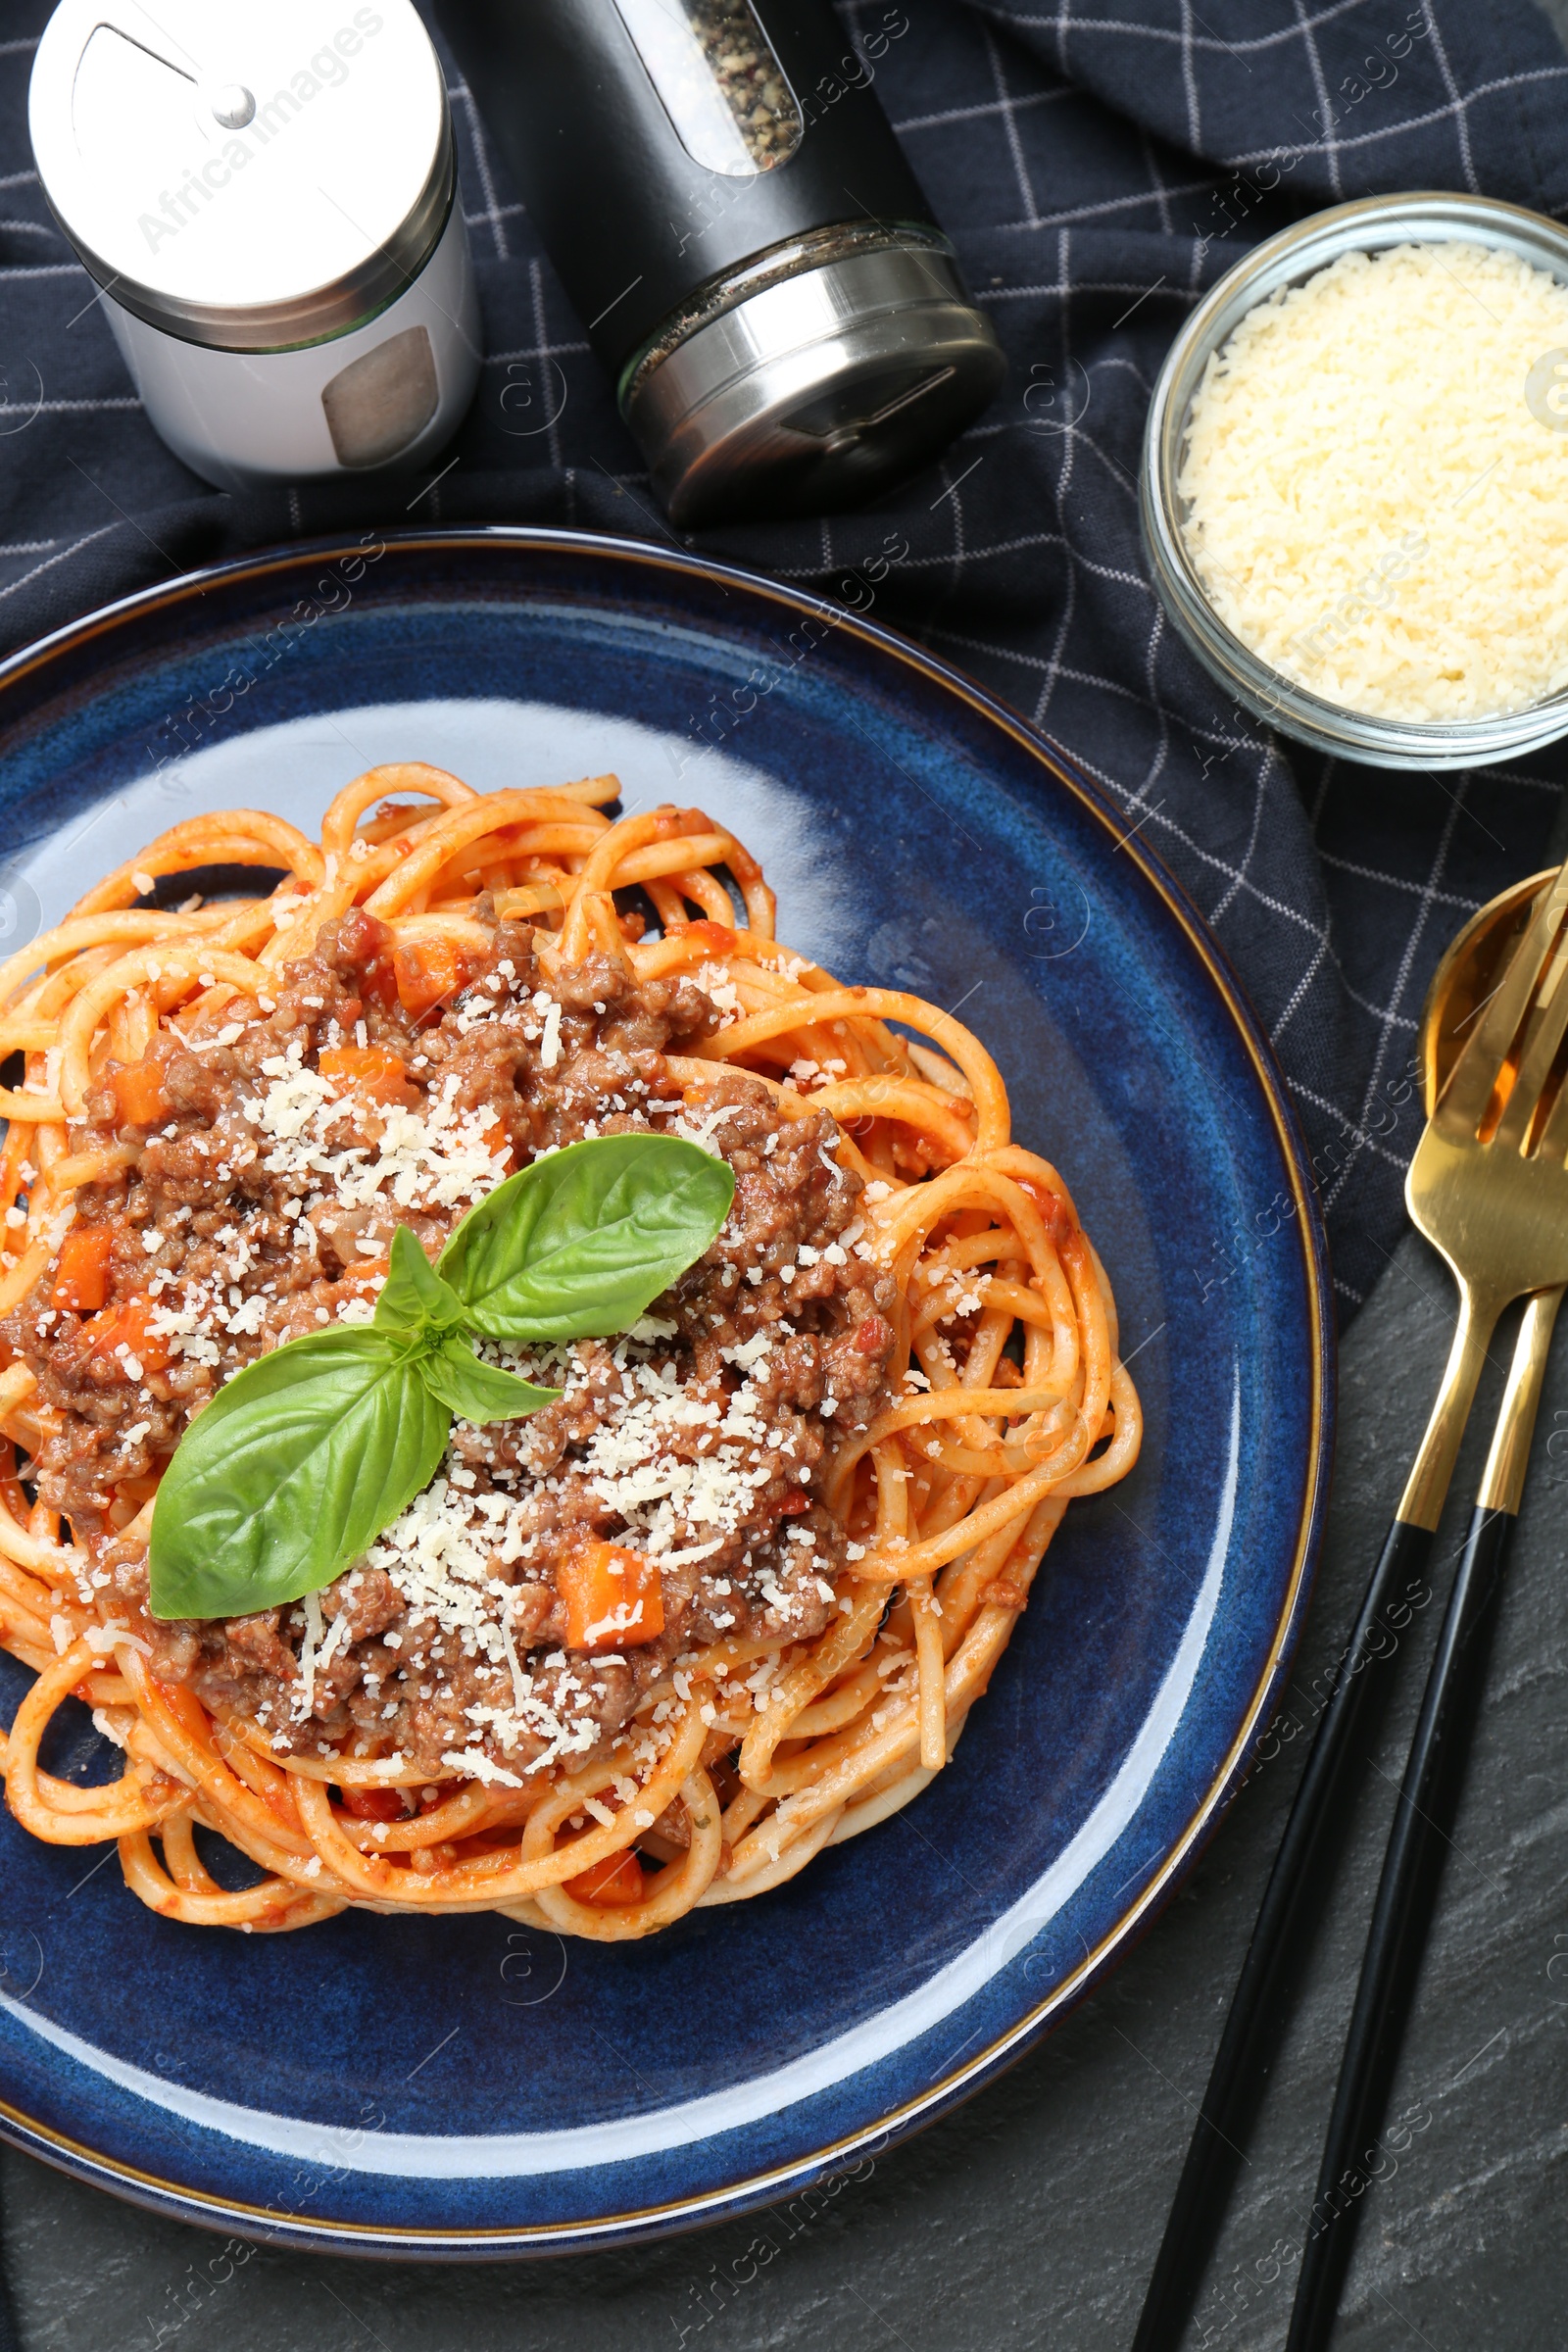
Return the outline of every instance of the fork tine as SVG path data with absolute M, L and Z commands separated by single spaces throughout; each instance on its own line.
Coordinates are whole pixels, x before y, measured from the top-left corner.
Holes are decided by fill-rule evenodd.
M 1522 1150 L 1568 1023 L 1568 988 L 1561 985 L 1567 962 L 1563 945 L 1559 944 L 1541 986 L 1540 999 L 1530 1015 L 1524 1035 L 1519 1067 L 1494 1140 L 1503 1149 Z
M 1568 1155 L 1568 1083 L 1559 1092 L 1537 1147 L 1537 1156 L 1544 1162 L 1561 1164 Z
M 1516 950 L 1474 1033 L 1461 1052 L 1439 1106 L 1438 1123 L 1450 1133 L 1474 1133 L 1486 1111 L 1506 1055 L 1540 981 L 1542 970 L 1568 908 L 1568 866 L 1565 862 Z
M 1561 1164 L 1568 1155 L 1568 1079 L 1560 1085 L 1556 1099 L 1537 1144 L 1536 1154 L 1544 1162 Z M 1555 1003 L 1557 994 L 1568 1000 L 1568 986 L 1562 985 L 1568 974 L 1568 934 L 1564 936 L 1543 988 L 1543 997 Z

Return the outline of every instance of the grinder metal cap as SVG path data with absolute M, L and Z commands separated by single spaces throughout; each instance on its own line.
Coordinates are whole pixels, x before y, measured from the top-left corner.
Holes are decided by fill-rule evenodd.
M 794 241 L 781 251 L 763 254 L 709 300 L 711 315 L 704 318 L 702 297 L 629 371 L 621 387 L 621 410 L 648 460 L 654 484 L 677 526 L 694 527 L 737 514 L 822 513 L 862 501 L 904 474 L 956 433 L 997 390 L 1005 365 L 991 323 L 970 304 L 947 240 L 929 227 L 890 231 L 850 223 Z
M 60 224 L 88 270 L 123 309 L 184 341 L 234 351 L 273 351 L 323 340 L 355 327 L 395 298 L 427 261 L 450 212 L 455 182 L 449 111 L 438 61 L 411 0 L 158 0 L 156 15 L 131 0 L 62 0 L 41 37 L 29 87 L 29 129 L 44 191 Z

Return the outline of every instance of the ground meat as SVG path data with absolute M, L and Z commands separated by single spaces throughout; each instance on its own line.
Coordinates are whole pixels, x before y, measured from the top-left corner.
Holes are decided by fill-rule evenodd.
M 895 1290 L 862 1248 L 858 1180 L 833 1156 L 838 1130 L 825 1114 L 784 1119 L 760 1082 L 724 1072 L 687 1102 L 664 1058 L 708 1037 L 720 1016 L 688 981 L 638 985 L 604 957 L 545 985 L 529 926 L 503 924 L 449 1007 L 416 1023 L 389 986 L 385 927 L 357 910 L 323 929 L 312 956 L 283 973 L 273 1004 L 185 1043 L 167 1031 L 154 1048 L 169 1114 L 151 1129 L 122 1122 L 111 1084 L 93 1095 L 72 1150 L 131 1144 L 135 1164 L 93 1188 L 77 1213 L 112 1234 L 106 1307 L 94 1315 L 48 1308 L 50 1277 L 1 1325 L 0 1337 L 38 1376 L 45 1433 L 31 1475 L 153 1645 L 155 1672 L 264 1725 L 277 1750 L 395 1749 L 431 1773 L 460 1766 L 500 1779 L 585 1754 L 627 1721 L 641 1694 L 681 1653 L 721 1638 L 808 1639 L 832 1613 L 844 1541 L 817 1493 L 828 1431 L 866 1427 L 885 1391 Z M 120 1535 L 188 1421 L 232 1371 L 282 1341 L 335 1320 L 367 1320 L 395 1226 L 406 1223 L 433 1255 L 470 1202 L 537 1152 L 594 1133 L 683 1132 L 729 1160 L 737 1192 L 725 1230 L 630 1336 L 550 1351 L 487 1350 L 564 1394 L 533 1418 L 478 1428 L 459 1422 L 434 1485 L 343 1577 L 305 1604 L 223 1621 L 157 1622 L 146 1616 L 146 1552 Z M 567 1650 L 560 1573 L 580 1546 L 602 1539 L 653 1553 L 661 1562 L 664 1631 L 611 1656 Z M 346 1046 L 396 1055 L 405 1067 L 375 1099 L 321 1079 L 319 1054 Z
M 38 1375 L 43 1402 L 61 1415 L 35 1465 L 40 1494 L 84 1537 L 104 1530 L 114 1483 L 152 1475 L 223 1377 L 273 1346 L 325 1323 L 368 1314 L 366 1269 L 381 1264 L 397 1223 L 408 1223 L 433 1254 L 466 1206 L 540 1148 L 580 1138 L 608 1079 L 663 1085 L 662 1045 L 688 1046 L 713 1025 L 712 1007 L 685 983 L 633 988 L 623 973 L 600 959 L 578 977 L 598 992 L 587 1012 L 564 1004 L 556 1068 L 541 1067 L 541 1024 L 530 1004 L 539 983 L 531 927 L 502 924 L 467 992 L 430 1028 L 412 1022 L 383 977 L 387 929 L 358 908 L 323 929 L 312 956 L 287 968 L 268 1017 L 223 1025 L 192 1052 L 167 1032 L 154 1050 L 171 1110 L 153 1132 L 122 1122 L 110 1085 L 89 1096 L 86 1122 L 72 1132 L 75 1152 L 129 1142 L 139 1150 L 135 1166 L 84 1192 L 77 1219 L 113 1235 L 107 1310 L 193 1296 L 206 1334 L 162 1366 L 114 1349 L 110 1325 L 46 1306 L 50 1277 L 0 1325 L 0 1339 Z M 274 1082 L 268 1072 L 294 1054 L 312 1069 L 321 1049 L 359 1043 L 405 1058 L 415 1110 L 440 1101 L 457 1128 L 486 1121 L 495 1163 L 464 1197 L 444 1204 L 305 1207 L 321 1184 L 310 1171 L 270 1169 L 251 1115 Z M 342 1151 L 372 1150 L 385 1134 L 386 1111 L 349 1092 L 335 1108 L 333 1141 Z M 593 1064 L 598 1097 L 580 1075 L 579 1063 Z

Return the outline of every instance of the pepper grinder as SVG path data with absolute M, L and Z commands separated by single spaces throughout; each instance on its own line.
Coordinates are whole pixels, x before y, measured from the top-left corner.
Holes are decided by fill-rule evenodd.
M 967 297 L 954 256 L 900 150 L 872 87 L 879 34 L 854 49 L 824 0 L 438 0 L 441 23 L 595 351 L 615 380 L 620 412 L 648 461 L 655 487 L 678 526 L 857 504 L 941 448 L 995 393 L 1005 368 L 993 328 Z

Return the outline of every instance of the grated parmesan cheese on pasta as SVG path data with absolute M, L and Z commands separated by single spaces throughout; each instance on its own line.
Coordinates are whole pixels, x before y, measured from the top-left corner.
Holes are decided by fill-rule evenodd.
M 303 1047 L 298 1042 L 262 1064 L 270 1083 L 266 1096 L 242 1105 L 243 1115 L 271 1147 L 262 1158 L 270 1173 L 324 1179 L 311 1198 L 351 1207 L 381 1205 L 383 1190 L 398 1206 L 471 1203 L 484 1196 L 504 1174 L 508 1147 L 494 1109 L 462 1110 L 457 1106 L 458 1078 L 449 1075 L 438 1095 L 427 1096 L 418 1108 L 387 1107 L 381 1113 L 382 1136 L 373 1152 L 335 1133 L 344 1111 L 332 1083 L 304 1065 Z
M 1179 483 L 1187 547 L 1219 618 L 1256 655 L 1320 697 L 1386 719 L 1447 722 L 1522 709 L 1568 686 L 1568 433 L 1542 420 L 1526 392 L 1535 364 L 1568 345 L 1568 287 L 1510 253 L 1446 243 L 1352 254 L 1253 309 L 1208 363 L 1194 402 Z

